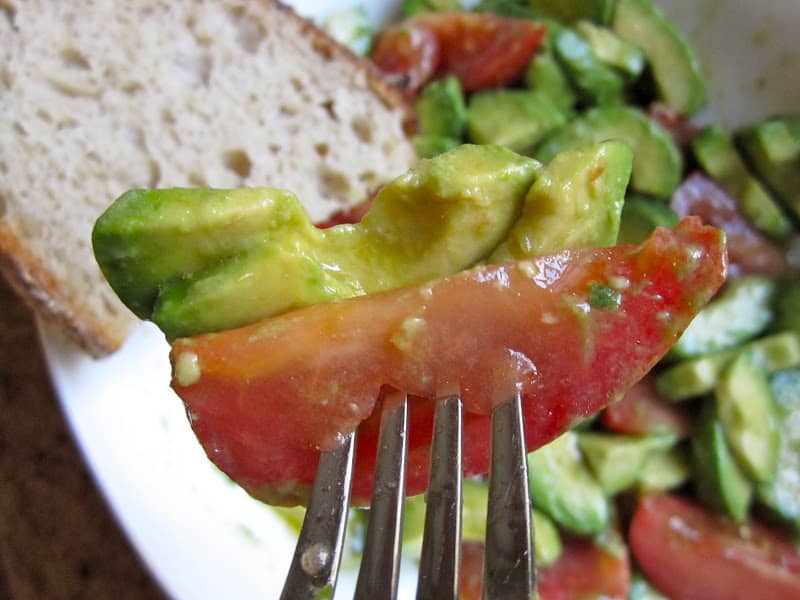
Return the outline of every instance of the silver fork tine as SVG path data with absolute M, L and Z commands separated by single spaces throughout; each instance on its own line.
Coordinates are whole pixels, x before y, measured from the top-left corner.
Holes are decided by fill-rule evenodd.
M 407 396 L 399 392 L 390 392 L 385 399 L 388 409 L 381 428 L 373 494 L 361 565 L 354 596 L 355 600 L 374 600 L 378 598 L 396 598 L 400 558 L 403 502 L 405 495 L 405 482 L 407 439 Z
M 529 599 L 535 590 L 535 580 L 530 501 L 520 393 L 513 400 L 494 409 L 492 416 L 491 460 L 489 480 L 489 494 L 484 565 L 484 585 L 483 596 L 485 600 L 520 598 Z
M 348 506 L 354 457 L 355 433 L 352 433 L 342 446 L 332 451 L 321 454 L 318 469 L 307 510 L 288 575 L 281 596 L 281 600 L 294 600 L 317 599 L 326 588 L 332 593 L 335 586 L 346 526 Z
M 459 396 L 452 396 L 437 401 L 431 456 L 431 468 L 429 486 L 426 498 L 426 513 L 417 592 L 416 597 L 420 600 L 458 599 L 459 582 L 462 500 L 462 404 Z

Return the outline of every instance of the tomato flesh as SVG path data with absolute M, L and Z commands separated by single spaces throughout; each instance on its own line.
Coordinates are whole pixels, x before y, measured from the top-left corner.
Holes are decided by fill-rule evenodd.
M 388 385 L 418 397 L 411 401 L 407 493 L 413 495 L 426 490 L 434 408 L 430 398 L 459 389 L 464 403 L 464 468 L 466 476 L 488 472 L 490 412 L 521 389 L 528 450 L 535 449 L 619 397 L 663 356 L 692 318 L 724 282 L 726 266 L 723 233 L 690 217 L 671 230 L 659 229 L 640 246 L 569 250 L 536 259 L 475 268 L 422 285 L 307 307 L 239 329 L 177 340 L 172 345 L 173 387 L 185 403 L 194 430 L 212 460 L 253 495 L 275 503 L 303 502 L 315 473 L 320 450 L 335 448 L 347 434 L 359 428 L 353 497 L 365 501 L 371 494 L 379 418 L 375 409 L 382 386 Z M 613 305 L 592 306 L 598 285 L 616 296 Z
M 800 599 L 800 554 L 796 548 L 763 526 L 754 523 L 741 527 L 722 517 L 709 512 L 685 498 L 663 494 L 644 498 L 640 502 L 630 526 L 629 543 L 634 557 L 648 579 L 672 599 L 727 600 L 766 598 L 773 600 Z
M 390 80 L 412 95 L 430 79 L 448 74 L 456 75 L 465 91 L 469 92 L 508 85 L 520 78 L 532 57 L 540 48 L 546 29 L 542 23 L 528 19 L 515 19 L 487 13 L 456 12 L 452 13 L 428 13 L 414 17 L 382 32 L 376 42 L 371 58 Z
M 672 434 L 679 438 L 685 438 L 689 436 L 692 426 L 692 420 L 682 407 L 672 404 L 661 398 L 655 388 L 653 379 L 648 376 L 633 386 L 622 399 L 606 408 L 603 412 L 602 419 L 603 425 L 612 431 L 630 435 L 645 435 Z

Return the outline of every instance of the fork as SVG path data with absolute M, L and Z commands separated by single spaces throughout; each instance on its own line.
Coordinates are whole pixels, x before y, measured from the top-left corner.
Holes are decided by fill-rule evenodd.
M 530 503 L 520 393 L 493 410 L 486 537 L 485 542 L 483 599 L 531 599 L 535 590 L 535 571 Z M 431 465 L 416 597 L 421 600 L 459 599 L 462 490 L 462 403 L 458 395 L 437 399 L 431 455 Z M 402 511 L 405 487 L 408 411 L 408 399 L 404 393 L 392 391 L 385 398 L 370 514 L 355 592 L 355 600 L 371 600 L 397 597 L 401 550 Z M 340 448 L 322 454 L 306 514 L 281 597 L 285 600 L 328 598 L 333 596 L 345 533 L 356 440 L 354 432 Z

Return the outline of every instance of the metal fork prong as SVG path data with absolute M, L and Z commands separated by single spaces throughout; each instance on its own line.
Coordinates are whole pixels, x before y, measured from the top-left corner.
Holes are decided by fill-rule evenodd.
M 380 433 L 374 485 L 368 524 L 360 569 L 355 592 L 354 600 L 371 600 L 396 597 L 400 563 L 403 503 L 405 495 L 405 486 L 408 408 L 406 395 L 399 392 L 389 392 L 385 398 L 385 412 Z
M 419 577 L 416 597 L 420 600 L 458 599 L 460 556 L 462 502 L 462 404 L 459 396 L 451 396 L 438 401 L 435 415 L 429 488 L 426 497 L 426 509 L 423 542 L 421 553 Z
M 352 432 L 341 447 L 321 454 L 317 474 L 288 575 L 281 596 L 281 600 L 294 600 L 317 599 L 326 588 L 332 593 L 335 586 L 345 534 L 355 449 L 356 434 Z
M 492 430 L 486 541 L 484 563 L 484 600 L 530 598 L 535 590 L 535 567 L 533 553 L 533 536 L 524 432 L 521 404 L 521 396 L 518 392 L 511 401 L 495 408 L 492 414 Z

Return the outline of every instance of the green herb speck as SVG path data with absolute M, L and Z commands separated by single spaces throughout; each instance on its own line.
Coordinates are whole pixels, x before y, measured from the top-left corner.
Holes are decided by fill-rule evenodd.
M 615 308 L 619 306 L 621 302 L 621 296 L 619 292 L 608 286 L 600 283 L 592 282 L 589 286 L 589 303 L 594 308 Z

